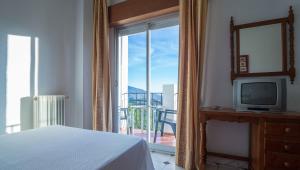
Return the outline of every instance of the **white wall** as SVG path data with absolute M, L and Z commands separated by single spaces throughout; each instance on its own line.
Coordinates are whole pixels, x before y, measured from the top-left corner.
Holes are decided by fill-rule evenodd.
M 300 34 L 296 32 L 300 29 L 300 1 L 296 0 L 209 0 L 209 12 L 208 35 L 208 41 L 206 66 L 206 79 L 204 89 L 204 106 L 213 106 L 217 105 L 227 107 L 232 107 L 232 87 L 230 79 L 230 43 L 229 28 L 230 16 L 234 16 L 235 24 L 240 24 L 262 20 L 284 17 L 288 17 L 288 7 L 293 4 L 295 16 L 295 42 L 296 68 L 300 70 L 300 61 L 299 57 L 300 51 L 299 44 Z M 208 124 L 208 150 L 210 151 L 247 156 L 248 152 L 248 124 L 229 123 L 214 121 L 210 121 Z M 300 111 L 300 107 L 299 103 L 300 99 L 300 77 L 299 73 L 293 86 L 288 83 L 288 109 L 293 110 Z
M 3 128 L 5 119 L 4 115 L 5 109 L 5 65 L 7 53 L 6 47 L 7 35 L 10 34 L 27 36 L 39 38 L 39 85 L 38 90 L 40 95 L 59 94 L 64 94 L 70 97 L 67 103 L 66 114 L 66 124 L 70 126 L 91 128 L 91 97 L 90 88 L 91 67 L 90 67 L 92 32 L 92 0 L 0 0 L 0 59 L 1 67 L 0 77 L 1 81 L 0 86 L 0 133 Z

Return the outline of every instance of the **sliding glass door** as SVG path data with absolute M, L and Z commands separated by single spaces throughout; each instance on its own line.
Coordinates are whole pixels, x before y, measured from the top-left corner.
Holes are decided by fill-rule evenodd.
M 129 134 L 133 135 L 140 136 L 146 139 L 147 133 L 145 125 L 147 121 L 145 119 L 147 105 L 146 94 L 147 85 L 146 77 L 147 71 L 146 67 L 147 61 L 147 57 L 146 50 L 147 52 L 146 32 L 142 31 L 134 34 L 124 35 L 119 37 L 119 52 L 120 56 L 119 61 L 119 112 L 119 132 L 123 134 Z
M 151 74 L 150 84 L 151 88 L 150 91 L 152 95 L 151 100 L 152 112 L 156 113 L 152 119 L 153 123 L 153 134 L 151 137 L 151 143 L 158 144 L 166 146 L 175 147 L 176 143 L 175 135 L 176 133 L 176 124 L 177 102 L 178 67 L 179 39 L 179 25 L 174 25 L 176 26 L 165 27 L 157 29 L 151 31 L 151 68 L 150 66 Z M 160 113 L 160 115 L 158 111 L 166 111 Z M 159 120 L 165 121 L 160 123 Z
M 139 136 L 151 143 L 154 148 L 159 148 L 163 150 L 174 151 L 176 130 L 177 96 L 178 70 L 178 53 L 179 35 L 178 18 L 175 16 L 166 19 L 162 19 L 128 27 L 119 29 L 118 34 L 118 87 L 119 91 L 118 95 L 119 119 L 119 133 L 123 134 Z

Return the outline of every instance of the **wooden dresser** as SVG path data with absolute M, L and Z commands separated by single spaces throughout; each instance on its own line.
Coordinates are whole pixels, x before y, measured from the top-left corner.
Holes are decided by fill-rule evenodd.
M 203 108 L 200 110 L 201 118 L 201 128 L 202 132 L 201 151 L 201 158 L 202 166 L 205 167 L 206 159 L 207 155 L 211 154 L 228 158 L 249 161 L 249 169 L 258 170 L 300 170 L 300 113 L 290 112 L 271 113 L 267 112 L 263 112 L 259 113 L 255 112 L 238 112 L 232 109 L 223 109 Z M 218 153 L 209 153 L 206 149 L 206 125 L 208 120 L 216 120 L 234 122 L 239 122 L 243 123 L 248 122 L 250 125 L 249 157 L 243 157 Z

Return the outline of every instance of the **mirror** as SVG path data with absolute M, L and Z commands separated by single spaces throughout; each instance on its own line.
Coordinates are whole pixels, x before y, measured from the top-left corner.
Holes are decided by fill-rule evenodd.
M 230 26 L 231 36 L 231 62 L 232 66 L 231 73 L 232 82 L 235 78 L 242 77 L 276 76 L 281 76 L 286 75 L 290 76 L 292 83 L 294 80 L 295 75 L 294 60 L 294 26 L 293 28 L 294 17 L 292 8 L 290 6 L 289 16 L 286 18 L 282 18 L 238 25 L 234 25 L 232 17 L 231 20 Z M 288 63 L 288 51 L 289 53 L 289 66 Z M 289 43 L 287 42 L 289 37 Z
M 272 24 L 274 25 L 269 25 L 250 28 L 242 29 L 240 31 L 240 49 L 239 56 L 248 56 L 248 73 L 271 72 L 278 72 L 282 71 L 282 67 L 283 63 L 282 58 L 282 49 L 281 24 Z

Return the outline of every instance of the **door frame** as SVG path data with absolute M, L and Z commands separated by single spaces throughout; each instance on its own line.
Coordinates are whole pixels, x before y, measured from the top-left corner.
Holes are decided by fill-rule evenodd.
M 119 128 L 119 113 L 118 109 L 119 105 L 119 93 L 120 89 L 119 84 L 119 69 L 120 57 L 119 50 L 120 52 L 119 41 L 119 37 L 123 35 L 128 35 L 141 32 L 146 32 L 146 62 L 146 77 L 147 75 L 146 81 L 146 85 L 147 89 L 146 90 L 148 95 L 147 102 L 148 113 L 150 113 L 151 105 L 151 101 L 149 100 L 150 96 L 150 89 L 151 89 L 150 85 L 151 80 L 149 80 L 151 77 L 151 50 L 150 52 L 151 46 L 151 30 L 153 30 L 179 25 L 179 13 L 175 13 L 156 18 L 144 21 L 139 23 L 122 26 L 114 29 L 113 45 L 114 45 L 112 66 L 114 71 L 113 86 L 114 86 L 113 99 L 114 106 L 113 119 L 114 132 L 118 134 Z M 148 114 L 147 113 L 148 119 L 147 137 L 150 150 L 173 155 L 175 154 L 175 147 L 158 144 L 151 143 L 151 132 L 150 126 L 151 126 L 149 117 L 152 115 Z

